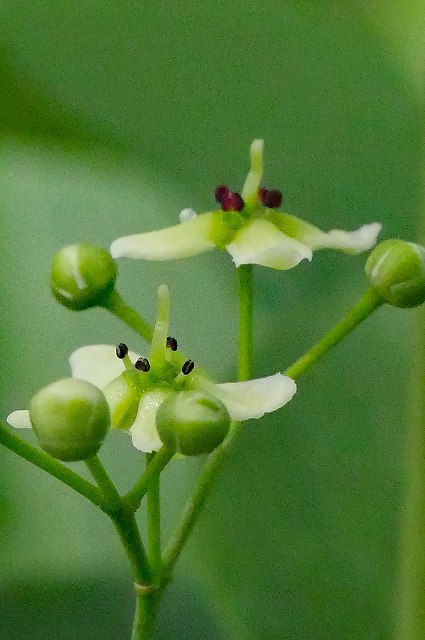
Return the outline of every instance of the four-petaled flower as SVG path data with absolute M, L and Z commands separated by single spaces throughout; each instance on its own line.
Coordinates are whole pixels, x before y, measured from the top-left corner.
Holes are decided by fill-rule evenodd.
M 336 229 L 326 232 L 292 215 L 278 211 L 281 201 L 280 191 L 260 188 L 263 169 L 263 140 L 254 140 L 250 147 L 251 167 L 240 195 L 231 191 L 224 185 L 216 188 L 216 199 L 222 204 L 220 209 L 197 215 L 192 209 L 184 209 L 180 215 L 180 224 L 162 230 L 122 237 L 112 243 L 110 250 L 114 258 L 127 257 L 151 260 L 168 260 L 189 257 L 208 251 L 216 247 L 228 251 L 237 267 L 244 264 L 257 264 L 280 270 L 289 269 L 297 265 L 303 259 L 311 260 L 313 251 L 326 248 L 338 249 L 349 254 L 356 254 L 370 249 L 375 243 L 381 227 L 379 223 L 366 224 L 351 233 Z
M 128 351 L 126 346 L 94 345 L 82 347 L 72 353 L 69 360 L 73 377 L 90 382 L 102 390 L 109 404 L 113 427 L 130 431 L 133 444 L 138 450 L 149 452 L 158 450 L 162 445 L 156 429 L 156 412 L 166 398 L 181 391 L 198 389 L 220 400 L 225 406 L 232 420 L 241 421 L 253 418 L 258 418 L 283 406 L 291 399 L 296 390 L 296 384 L 292 379 L 279 373 L 263 378 L 233 383 L 215 384 L 202 372 L 193 371 L 193 361 L 185 361 L 176 350 L 176 341 L 168 336 L 169 300 L 168 288 L 163 284 L 158 290 L 158 314 L 151 345 L 149 358 L 141 358 L 138 354 Z M 10 425 L 17 428 L 32 428 L 28 410 L 19 410 L 10 414 L 7 419 Z

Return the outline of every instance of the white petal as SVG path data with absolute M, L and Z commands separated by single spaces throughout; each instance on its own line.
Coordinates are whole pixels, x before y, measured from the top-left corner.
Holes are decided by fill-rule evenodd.
M 113 380 L 123 373 L 125 369 L 123 363 L 116 355 L 116 347 L 111 345 L 88 345 L 78 349 L 71 354 L 69 361 L 73 377 L 87 381 L 102 389 Z M 139 354 L 129 351 L 130 359 L 134 362 L 139 358 Z
M 17 410 L 8 415 L 6 419 L 11 426 L 15 428 L 32 428 L 28 410 Z
M 210 240 L 211 214 L 205 213 L 183 223 L 157 231 L 122 237 L 114 241 L 109 249 L 114 258 L 127 257 L 151 260 L 169 260 L 190 257 L 214 248 L 214 243 Z
M 338 249 L 350 254 L 358 254 L 368 250 L 374 246 L 377 240 L 377 237 L 382 227 L 381 223 L 370 223 L 362 226 L 356 230 L 350 232 L 334 229 L 326 233 L 319 230 L 314 234 L 311 234 L 309 240 L 305 239 L 308 245 L 314 250 L 325 248 L 331 248 Z
M 310 248 L 298 241 L 285 235 L 272 223 L 263 219 L 256 219 L 240 230 L 234 240 L 226 247 L 237 267 L 243 264 L 257 264 L 281 270 L 289 269 L 295 266 L 303 259 L 311 260 L 312 252 Z
M 200 386 L 223 402 L 233 420 L 241 421 L 253 418 L 260 418 L 266 413 L 274 411 L 285 405 L 292 398 L 296 391 L 296 384 L 292 379 L 280 373 L 270 376 L 242 382 L 214 384 L 204 379 L 200 380 Z
M 162 444 L 156 429 L 156 414 L 159 407 L 170 394 L 170 392 L 156 390 L 145 394 L 140 401 L 138 413 L 135 421 L 130 430 L 133 446 L 140 451 L 148 452 L 157 451 L 161 448 Z

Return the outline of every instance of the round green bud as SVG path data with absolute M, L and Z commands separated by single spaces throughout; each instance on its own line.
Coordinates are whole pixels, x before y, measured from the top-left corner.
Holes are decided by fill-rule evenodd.
M 230 416 L 224 404 L 218 399 L 199 391 L 182 391 L 167 398 L 159 407 L 156 418 L 156 425 L 159 436 L 162 442 L 169 447 L 186 456 L 192 456 L 211 452 L 223 441 L 230 427 Z
M 42 448 L 55 458 L 65 461 L 72 461 L 83 460 L 92 456 L 97 453 L 108 430 L 110 422 L 109 408 L 103 393 L 94 385 L 86 381 L 72 378 L 57 381 L 40 390 L 31 400 L 29 410 L 32 426 Z
M 60 303 L 73 310 L 83 310 L 95 306 L 101 305 L 113 290 L 117 275 L 117 268 L 116 263 L 108 251 L 88 244 L 77 244 L 64 247 L 53 256 L 51 271 L 51 285 L 53 294 Z
M 417 306 L 425 302 L 425 248 L 420 245 L 397 239 L 391 239 L 378 244 L 370 254 L 365 266 L 366 273 L 374 288 L 385 302 L 394 306 L 405 308 Z

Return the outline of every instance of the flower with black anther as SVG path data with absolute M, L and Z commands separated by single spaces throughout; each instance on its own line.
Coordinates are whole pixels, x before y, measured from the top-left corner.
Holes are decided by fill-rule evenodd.
M 377 245 L 371 253 L 365 265 L 365 271 L 374 289 L 384 301 L 393 306 L 405 308 L 418 306 L 425 302 L 425 248 L 420 245 L 398 239 L 389 239 Z
M 206 453 L 219 444 L 226 435 L 230 420 L 241 421 L 253 418 L 258 418 L 283 406 L 292 398 L 296 390 L 296 384 L 291 378 L 279 373 L 267 377 L 241 382 L 217 384 L 196 368 L 192 360 L 185 360 L 177 350 L 176 339 L 168 335 L 169 319 L 169 295 L 167 286 L 163 285 L 158 288 L 158 313 L 148 357 L 143 357 L 129 350 L 122 342 L 116 347 L 108 345 L 93 345 L 81 347 L 69 357 L 73 377 L 90 383 L 102 391 L 109 406 L 112 427 L 130 432 L 134 447 L 145 452 L 157 451 L 162 445 L 157 422 L 158 409 L 164 404 L 161 414 L 162 436 L 165 441 L 172 441 L 176 449 L 182 453 Z M 8 423 L 15 427 L 32 427 L 29 411 L 16 411 L 8 416 Z M 174 435 L 171 435 L 171 415 L 175 423 Z M 183 420 L 183 411 L 188 412 Z
M 219 185 L 215 191 L 215 199 L 220 205 L 219 209 L 197 215 L 191 208 L 184 209 L 180 215 L 180 224 L 162 230 L 122 237 L 113 242 L 110 249 L 114 258 L 127 257 L 151 260 L 168 260 L 189 257 L 217 248 L 228 251 L 237 267 L 244 264 L 257 264 L 280 270 L 289 269 L 297 265 L 303 259 L 311 260 L 314 251 L 327 248 L 337 249 L 350 254 L 356 254 L 371 249 L 382 226 L 378 223 L 367 224 L 351 232 L 333 230 L 326 232 L 292 215 L 278 211 L 282 201 L 282 194 L 279 190 L 260 187 L 263 170 L 263 140 L 254 140 L 250 147 L 251 167 L 240 194 L 232 191 L 225 185 Z
M 30 401 L 29 416 L 30 422 L 41 446 L 52 456 L 63 461 L 74 461 L 87 459 L 97 453 L 109 428 L 110 422 L 109 408 L 103 393 L 94 385 L 87 381 L 74 378 L 70 378 L 57 381 L 40 390 Z
M 101 305 L 107 300 L 114 288 L 117 275 L 117 265 L 108 251 L 88 244 L 75 244 L 64 247 L 53 256 L 51 268 L 51 288 L 56 299 L 65 306 L 73 310 L 82 310 Z

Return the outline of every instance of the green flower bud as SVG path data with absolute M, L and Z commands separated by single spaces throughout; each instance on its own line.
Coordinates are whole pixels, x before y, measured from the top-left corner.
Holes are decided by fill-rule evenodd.
M 394 306 L 404 308 L 417 306 L 425 302 L 425 247 L 398 239 L 391 239 L 378 244 L 370 254 L 365 266 L 366 273 L 373 286 L 384 301 Z
M 114 288 L 117 275 L 117 267 L 115 262 L 108 251 L 88 244 L 76 244 L 64 247 L 53 256 L 51 271 L 51 284 L 53 294 L 60 303 L 73 310 L 81 310 L 102 304 Z
M 209 453 L 221 444 L 229 430 L 230 424 L 230 416 L 225 406 L 220 400 L 199 391 L 184 391 L 172 395 L 161 404 L 158 410 L 156 418 L 156 426 L 161 441 L 166 445 L 184 455 L 190 456 Z
M 109 408 L 103 393 L 94 385 L 86 381 L 73 378 L 58 380 L 39 391 L 31 400 L 29 410 L 32 426 L 42 448 L 55 458 L 65 461 L 72 461 L 83 460 L 92 456 L 97 453 L 108 430 L 110 422 Z

